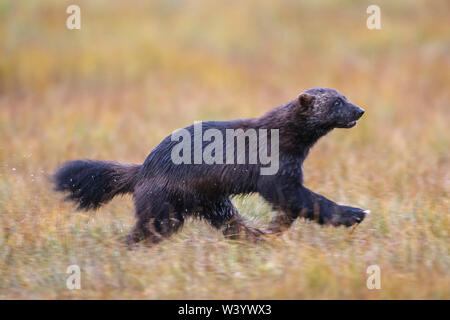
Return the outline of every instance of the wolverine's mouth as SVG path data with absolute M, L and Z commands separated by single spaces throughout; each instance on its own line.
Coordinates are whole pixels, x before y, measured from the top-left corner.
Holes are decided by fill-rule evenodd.
M 347 123 L 341 123 L 337 125 L 337 128 L 351 128 L 355 126 L 357 122 L 356 119 L 355 121 L 351 121 Z
M 357 122 L 358 121 L 352 121 L 348 123 L 343 127 L 346 128 L 351 128 L 355 126 Z

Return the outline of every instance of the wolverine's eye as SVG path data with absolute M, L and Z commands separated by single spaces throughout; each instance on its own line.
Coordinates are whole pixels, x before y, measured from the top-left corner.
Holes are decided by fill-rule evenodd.
M 340 99 L 338 99 L 334 102 L 334 106 L 337 107 L 339 107 L 341 104 L 342 103 Z

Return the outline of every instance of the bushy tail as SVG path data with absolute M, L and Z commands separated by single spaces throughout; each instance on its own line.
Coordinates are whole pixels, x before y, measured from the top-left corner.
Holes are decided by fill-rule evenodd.
M 67 192 L 69 193 L 65 200 L 72 200 L 78 204 L 78 208 L 83 210 L 96 209 L 109 201 L 116 195 L 133 192 L 137 179 L 137 175 L 141 165 L 122 164 L 115 162 L 84 160 L 76 160 L 64 163 L 55 173 L 52 178 L 56 191 Z

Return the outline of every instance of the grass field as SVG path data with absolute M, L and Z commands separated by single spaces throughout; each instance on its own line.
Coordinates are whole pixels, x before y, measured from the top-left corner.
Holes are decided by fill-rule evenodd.
M 381 8 L 382 30 L 366 29 L 366 9 L 373 1 L 223 1 L 76 1 L 81 8 L 81 30 L 66 29 L 67 7 L 73 1 L 0 1 L 0 299 L 89 299 L 307 299 L 450 299 L 449 217 L 450 145 L 450 26 L 448 20 L 450 7 L 447 1 L 375 1 Z M 367 111 L 356 127 L 350 130 L 337 129 L 318 142 L 305 163 L 305 185 L 340 203 L 366 208 L 373 212 L 353 233 L 344 228 L 323 227 L 300 219 L 283 237 L 259 244 L 225 241 L 220 233 L 200 221 L 187 222 L 181 233 L 155 247 L 127 250 L 121 243 L 134 222 L 132 198 L 115 199 L 97 212 L 78 212 L 53 191 L 47 178 L 63 160 L 82 158 L 142 163 L 149 152 L 170 132 L 199 120 L 223 120 L 259 116 L 273 107 L 290 100 L 305 89 L 320 86 L 335 88 Z M 234 202 L 253 226 L 266 227 L 273 213 L 260 197 L 254 195 Z M 66 268 L 73 264 L 81 266 L 81 290 L 66 289 Z M 381 268 L 381 290 L 368 290 L 366 267 L 376 264 Z

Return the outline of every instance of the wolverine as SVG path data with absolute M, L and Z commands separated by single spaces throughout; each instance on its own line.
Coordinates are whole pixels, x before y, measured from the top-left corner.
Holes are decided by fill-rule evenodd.
M 97 209 L 117 195 L 133 193 L 136 219 L 136 224 L 127 236 L 127 244 L 132 245 L 144 240 L 148 244 L 154 244 L 169 237 L 180 229 L 187 217 L 201 218 L 223 233 L 226 238 L 257 240 L 267 234 L 280 234 L 291 226 L 298 217 L 313 220 L 320 224 L 351 226 L 362 222 L 369 210 L 338 204 L 306 188 L 303 179 L 303 163 L 313 145 L 323 136 L 335 128 L 352 128 L 364 113 L 363 109 L 349 102 L 347 98 L 335 90 L 327 88 L 313 88 L 303 91 L 293 100 L 273 109 L 261 117 L 228 121 L 210 121 L 202 123 L 201 130 L 211 130 L 224 136 L 231 129 L 246 132 L 253 129 L 258 134 L 265 133 L 268 147 L 266 151 L 277 155 L 278 167 L 269 174 L 261 174 L 266 164 L 262 161 L 241 161 L 251 157 L 256 150 L 249 139 L 245 139 L 244 148 L 231 150 L 232 154 L 218 154 L 212 151 L 215 161 L 208 163 L 196 161 L 193 157 L 198 148 L 206 149 L 212 141 L 201 140 L 200 145 L 194 137 L 195 124 L 183 129 L 191 136 L 189 148 L 183 150 L 183 158 L 193 161 L 173 161 L 174 150 L 180 142 L 169 135 L 150 153 L 143 164 L 124 164 L 110 161 L 76 160 L 64 163 L 52 177 L 56 190 L 67 194 L 66 199 L 74 201 L 81 210 Z M 246 224 L 231 200 L 232 196 L 243 195 L 257 193 L 270 204 L 276 213 L 266 230 L 260 230 Z

